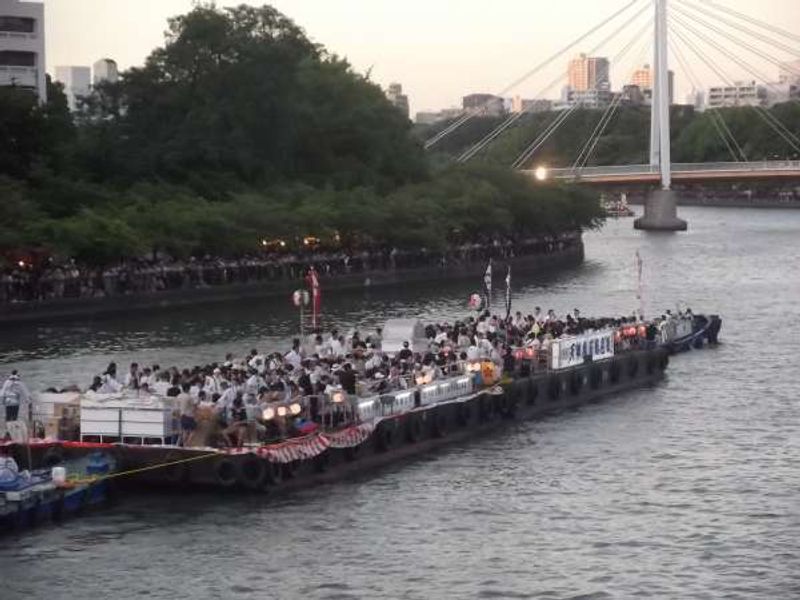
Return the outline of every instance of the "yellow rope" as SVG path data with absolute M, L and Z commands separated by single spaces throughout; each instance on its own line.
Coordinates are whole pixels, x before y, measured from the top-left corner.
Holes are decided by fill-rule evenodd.
M 94 483 L 105 480 L 139 473 L 170 466 L 199 460 L 220 455 L 215 452 L 212 452 L 184 459 L 151 465 L 131 470 L 111 473 L 107 475 L 99 476 L 84 477 L 72 476 L 68 477 L 68 481 L 78 484 L 89 483 Z

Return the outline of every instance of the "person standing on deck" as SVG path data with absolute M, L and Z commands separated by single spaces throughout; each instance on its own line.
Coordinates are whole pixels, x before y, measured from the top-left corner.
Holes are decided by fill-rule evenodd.
M 0 392 L 0 400 L 5 407 L 5 416 L 6 422 L 16 421 L 18 419 L 20 407 L 30 403 L 30 394 L 27 388 L 20 378 L 17 370 L 13 370 L 12 373 L 4 383 Z

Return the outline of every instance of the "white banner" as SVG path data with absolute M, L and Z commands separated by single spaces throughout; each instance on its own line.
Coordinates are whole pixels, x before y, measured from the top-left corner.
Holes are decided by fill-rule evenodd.
M 596 361 L 612 357 L 614 353 L 614 330 L 606 330 L 581 335 L 553 340 L 551 347 L 551 368 L 555 370 L 568 368 L 584 363 L 586 357 L 590 357 Z

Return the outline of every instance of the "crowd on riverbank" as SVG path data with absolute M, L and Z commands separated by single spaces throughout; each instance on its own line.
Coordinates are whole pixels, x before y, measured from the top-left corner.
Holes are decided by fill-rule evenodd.
M 132 260 L 104 268 L 94 268 L 68 260 L 63 262 L 45 261 L 40 264 L 18 260 L 16 264 L 0 271 L 0 304 L 41 301 L 65 298 L 92 298 L 139 294 L 150 294 L 164 291 L 285 280 L 301 280 L 311 265 L 322 277 L 334 277 L 357 273 L 426 267 L 445 267 L 458 264 L 524 255 L 548 254 L 580 243 L 580 232 L 568 232 L 517 241 L 499 240 L 460 245 L 445 252 L 433 252 L 423 248 L 417 251 L 411 251 L 389 248 L 351 252 L 340 250 L 269 251 L 235 258 L 205 256 L 179 260 L 169 258 Z

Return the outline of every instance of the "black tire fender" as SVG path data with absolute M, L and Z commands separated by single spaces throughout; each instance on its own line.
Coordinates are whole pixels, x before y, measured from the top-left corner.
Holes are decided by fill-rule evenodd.
M 264 485 L 264 481 L 266 477 L 266 460 L 253 455 L 242 458 L 239 464 L 240 480 L 243 487 L 252 490 L 258 490 Z
M 219 486 L 225 488 L 231 488 L 240 482 L 240 471 L 235 462 L 230 458 L 225 457 L 216 461 L 213 468 L 214 479 Z

